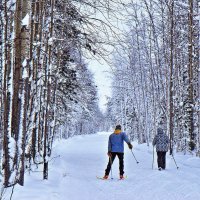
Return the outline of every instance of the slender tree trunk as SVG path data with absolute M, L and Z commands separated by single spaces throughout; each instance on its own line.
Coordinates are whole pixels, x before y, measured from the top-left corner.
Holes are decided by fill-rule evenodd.
M 19 94 L 21 74 L 22 62 L 22 58 L 21 49 L 22 51 L 21 44 L 22 44 L 21 37 L 22 8 L 22 0 L 17 0 L 16 3 L 16 7 L 14 25 L 15 38 L 14 43 L 14 57 L 13 76 L 13 89 L 12 104 L 12 108 L 11 127 L 11 134 L 14 139 L 15 139 L 16 143 L 16 149 L 14 159 L 14 167 L 17 171 L 18 170 L 19 156 L 19 148 L 18 144 L 19 140 L 19 134 L 20 114 L 20 101 Z
M 174 0 L 171 0 L 170 2 L 170 6 L 169 10 L 171 22 L 170 20 L 170 74 L 169 91 L 169 127 L 170 145 L 170 154 L 174 153 L 173 152 L 173 68 L 174 62 L 173 64 L 174 43 L 174 35 L 173 37 L 174 31 Z
M 51 45 L 47 45 L 47 47 L 46 51 L 47 51 L 49 56 L 48 56 L 46 64 L 47 64 L 47 68 L 46 73 L 47 77 L 45 83 L 46 81 L 46 107 L 45 112 L 44 129 L 44 151 L 43 156 L 44 162 L 43 177 L 44 179 L 48 179 L 48 164 L 47 155 L 49 158 L 49 137 L 50 131 L 48 127 L 49 115 L 50 98 L 51 88 L 50 82 L 51 68 L 52 62 L 51 57 L 52 49 Z M 54 0 L 51 0 L 50 4 L 51 6 L 51 13 L 50 30 L 50 37 L 52 40 L 53 34 L 53 29 L 54 23 L 53 25 L 54 9 Z
M 189 92 L 188 100 L 189 106 L 188 104 L 188 109 L 187 109 L 189 121 L 188 122 L 188 129 L 190 140 L 190 145 L 189 143 L 190 149 L 190 150 L 194 150 L 195 146 L 194 128 L 193 115 L 194 111 L 193 106 L 194 106 L 193 93 L 193 86 L 194 82 L 193 75 L 193 53 L 194 48 L 193 37 L 194 30 L 193 23 L 193 0 L 189 0 L 189 16 L 188 14 L 189 20 L 188 18 L 189 26 L 189 34 L 188 39 L 189 43 L 188 48 L 188 67 L 189 83 L 188 94 Z
M 7 89 L 8 74 L 9 62 L 9 58 L 8 53 L 9 55 L 9 49 L 7 41 L 8 39 L 8 21 L 7 1 L 4 1 L 4 22 L 3 40 L 4 44 L 3 51 L 3 60 L 4 58 L 3 65 L 3 96 L 2 94 L 3 101 L 2 99 L 3 105 L 3 111 L 4 109 L 3 116 L 3 123 L 2 127 L 3 131 L 3 153 L 4 151 L 3 158 L 3 164 L 2 168 L 4 171 L 4 186 L 7 187 L 9 186 L 9 180 L 11 175 L 10 160 L 10 154 L 8 146 L 9 142 L 8 127 L 8 123 L 9 103 L 9 95 Z
M 142 94 L 143 108 L 145 114 L 144 119 L 145 117 L 145 123 L 144 121 L 145 127 L 144 126 L 145 136 L 145 141 L 147 144 L 148 147 L 149 145 L 149 136 L 148 115 L 148 105 L 146 96 L 147 97 L 145 93 L 145 88 L 147 88 L 145 73 L 147 73 L 144 70 L 142 61 L 141 56 L 141 51 L 139 37 L 139 33 L 138 26 L 139 22 L 137 14 L 137 12 L 135 9 L 136 25 L 136 34 L 138 57 L 139 64 L 140 78 Z
M 21 126 L 20 131 L 22 135 L 21 140 L 21 150 L 20 161 L 19 174 L 18 183 L 23 186 L 24 184 L 25 165 L 25 155 L 26 137 L 26 131 L 27 133 L 26 124 L 27 126 L 26 117 L 27 109 L 28 97 L 27 99 L 28 91 L 28 77 L 24 77 L 24 82 L 23 87 L 22 98 L 21 112 L 21 116 L 22 118 L 20 119 L 21 123 L 20 121 Z
M 18 138 L 22 141 L 19 141 L 20 146 L 18 148 L 22 149 L 20 150 L 21 154 L 19 157 L 19 174 L 18 183 L 23 186 L 24 184 L 25 163 L 25 157 L 27 129 L 27 118 L 28 100 L 29 86 L 28 82 L 29 77 L 30 63 L 29 54 L 30 56 L 29 50 L 30 52 L 29 45 L 29 29 L 28 25 L 23 25 L 22 29 L 21 30 L 21 45 L 22 49 L 21 50 L 21 59 L 23 63 L 22 69 L 23 71 L 22 79 L 23 81 L 22 87 L 20 92 L 21 94 L 20 118 L 20 127 L 19 132 L 20 138 Z M 23 0 L 22 5 L 22 20 L 28 13 L 29 9 L 27 0 Z

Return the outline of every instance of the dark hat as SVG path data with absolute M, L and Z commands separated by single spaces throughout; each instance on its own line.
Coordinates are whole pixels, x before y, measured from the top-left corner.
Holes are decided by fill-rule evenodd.
M 121 130 L 121 125 L 117 125 L 115 129 L 116 130 Z

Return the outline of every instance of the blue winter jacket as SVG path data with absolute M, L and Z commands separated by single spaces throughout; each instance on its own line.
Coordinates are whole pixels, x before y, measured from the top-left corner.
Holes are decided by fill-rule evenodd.
M 108 151 L 115 152 L 123 153 L 124 151 L 124 140 L 127 144 L 131 142 L 130 141 L 127 136 L 125 132 L 120 132 L 122 133 L 116 134 L 114 133 L 109 136 L 108 147 Z

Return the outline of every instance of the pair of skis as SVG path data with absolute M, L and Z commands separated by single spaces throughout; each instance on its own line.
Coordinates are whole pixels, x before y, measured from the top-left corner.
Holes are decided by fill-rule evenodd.
M 107 181 L 105 180 L 113 180 L 113 178 L 110 178 L 106 179 L 102 177 L 96 176 L 97 179 L 103 180 Z M 124 180 L 128 177 L 126 176 L 122 178 L 118 178 L 118 180 Z

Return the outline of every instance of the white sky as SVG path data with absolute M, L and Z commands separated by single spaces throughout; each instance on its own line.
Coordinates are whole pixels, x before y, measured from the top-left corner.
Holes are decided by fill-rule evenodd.
M 97 85 L 98 89 L 99 104 L 100 108 L 103 112 L 106 110 L 107 97 L 111 97 L 111 84 L 112 80 L 111 76 L 112 71 L 110 66 L 104 61 L 99 62 L 97 61 L 90 61 L 89 64 L 89 70 L 94 74 L 95 84 Z
M 96 85 L 98 86 L 99 101 L 99 105 L 103 112 L 106 110 L 107 97 L 111 97 L 112 74 L 112 70 L 111 66 L 102 59 L 99 62 L 94 60 L 87 60 L 88 64 L 89 64 L 89 68 L 94 75 Z M 116 41 L 118 37 L 122 32 L 125 26 L 123 18 L 125 16 L 120 16 L 121 11 L 121 9 L 119 13 L 116 12 L 113 16 L 113 14 L 108 16 L 105 12 L 103 16 L 102 13 L 95 13 L 95 18 L 99 18 L 101 20 L 106 22 L 106 24 L 112 25 L 112 31 L 114 32 L 109 32 L 110 29 L 107 26 L 108 30 L 108 33 L 109 37 L 108 41 Z M 112 52 L 114 47 L 114 46 L 110 45 L 112 46 L 107 45 L 103 47 L 108 51 Z M 109 56 L 105 58 L 107 59 L 112 59 L 112 56 L 108 54 Z M 114 10 L 114 6 L 117 11 L 116 3 L 113 4 L 113 8 Z M 123 1 L 127 3 L 130 0 L 125 0 Z M 104 37 L 107 36 L 103 34 Z

